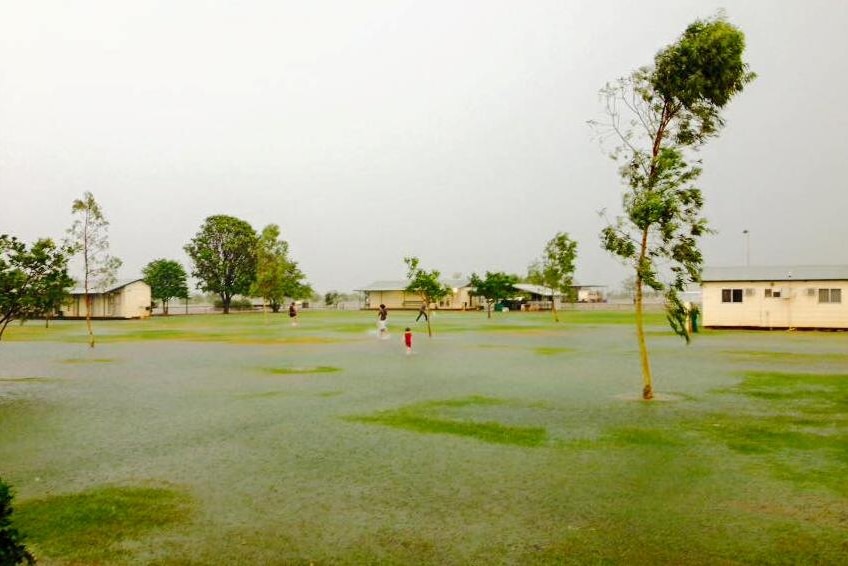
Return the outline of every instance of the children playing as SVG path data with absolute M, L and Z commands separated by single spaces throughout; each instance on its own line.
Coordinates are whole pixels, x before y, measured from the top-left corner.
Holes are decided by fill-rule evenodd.
M 405 327 L 404 340 L 406 347 L 406 354 L 409 355 L 412 353 L 412 332 L 410 327 Z

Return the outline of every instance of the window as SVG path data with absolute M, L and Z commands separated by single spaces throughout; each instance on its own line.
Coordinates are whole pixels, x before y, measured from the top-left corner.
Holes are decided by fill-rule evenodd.
M 781 289 L 774 289 L 768 288 L 770 289 L 765 289 L 765 298 L 780 298 L 781 296 Z
M 819 303 L 841 303 L 841 289 L 837 288 L 838 289 L 819 289 L 818 291 Z
M 722 303 L 739 303 L 743 302 L 743 289 L 722 289 Z

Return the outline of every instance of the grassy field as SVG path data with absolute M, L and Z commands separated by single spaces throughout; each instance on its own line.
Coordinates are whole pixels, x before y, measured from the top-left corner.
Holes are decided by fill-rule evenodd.
M 624 312 L 566 312 L 558 325 L 542 313 L 499 313 L 489 321 L 480 313 L 436 313 L 432 340 L 411 312 L 390 314 L 391 340 L 376 340 L 373 312 L 302 312 L 299 328 L 290 327 L 286 315 L 213 315 L 95 323 L 98 347 L 87 349 L 84 322 L 11 325 L 0 345 L 0 475 L 16 488 L 16 523 L 43 564 L 141 563 L 148 564 L 548 564 L 555 563 L 652 564 L 848 564 L 848 333 L 705 332 L 687 346 L 666 329 L 662 315 L 649 316 L 649 341 L 659 401 L 639 402 L 641 383 L 631 314 Z M 416 331 L 414 356 L 405 356 L 401 329 L 408 324 Z

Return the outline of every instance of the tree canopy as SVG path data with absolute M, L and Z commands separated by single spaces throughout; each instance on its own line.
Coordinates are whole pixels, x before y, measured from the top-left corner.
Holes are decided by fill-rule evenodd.
M 452 294 L 452 290 L 438 280 L 441 274 L 438 270 L 427 271 L 423 269 L 418 258 L 413 256 L 404 258 L 407 268 L 407 279 L 410 281 L 405 289 L 406 292 L 418 294 L 421 298 L 428 312 L 427 320 L 428 336 L 432 337 L 432 331 L 430 311 L 430 304 L 437 302 Z
M 304 281 L 305 276 L 299 268 L 297 263 L 289 257 L 289 243 L 280 238 L 280 228 L 275 224 L 270 224 L 263 229 L 257 244 L 257 260 L 256 277 L 251 290 L 252 294 L 262 297 L 271 307 L 274 312 L 278 312 L 285 298 L 302 299 L 311 296 L 313 292 L 311 287 Z
M 25 243 L 12 236 L 0 234 L 0 340 L 8 324 L 15 319 L 25 320 L 37 316 L 48 316 L 64 302 L 74 282 L 68 273 L 68 262 L 73 253 L 73 249 L 67 246 L 57 246 L 51 239 L 40 239 L 28 248 Z
M 608 120 L 603 123 L 593 122 L 603 138 L 612 137 L 617 143 L 611 155 L 621 164 L 620 175 L 626 186 L 623 198 L 624 213 L 602 231 L 601 240 L 604 248 L 634 268 L 637 339 L 639 344 L 643 378 L 643 399 L 653 398 L 653 386 L 643 326 L 642 294 L 644 285 L 665 293 L 668 319 L 674 331 L 689 340 L 686 324 L 687 313 L 677 295 L 687 284 L 699 281 L 703 261 L 697 239 L 710 231 L 701 215 L 703 196 L 695 184 L 701 173 L 700 161 L 692 154 L 707 140 L 717 135 L 724 122 L 720 110 L 755 77 L 742 58 L 745 45 L 743 33 L 720 16 L 709 20 L 699 20 L 690 25 L 675 43 L 663 49 L 656 55 L 653 66 L 644 67 L 602 89 Z
M 96 344 L 91 323 L 92 299 L 90 291 L 93 289 L 102 291 L 115 282 L 122 260 L 109 254 L 108 223 L 100 206 L 95 199 L 92 193 L 87 191 L 81 199 L 76 199 L 72 204 L 72 213 L 76 217 L 68 233 L 68 243 L 82 256 L 83 266 L 83 280 L 86 309 L 86 320 L 89 336 L 89 346 L 93 348 Z
M 570 300 L 574 299 L 573 279 L 578 244 L 564 232 L 558 232 L 545 246 L 541 258 L 528 268 L 528 280 L 532 283 L 549 288 L 552 292 L 552 311 L 555 321 L 559 321 L 557 312 L 555 295 L 558 293 L 565 298 Z
M 487 271 L 482 279 L 475 273 L 470 276 L 470 284 L 474 289 L 473 294 L 485 299 L 487 306 L 487 317 L 491 319 L 491 313 L 492 305 L 503 299 L 510 297 L 514 294 L 514 286 L 518 281 L 518 277 L 514 275 L 509 275 L 504 272 L 491 272 Z
M 193 239 L 183 247 L 194 264 L 192 274 L 198 281 L 197 287 L 203 291 L 217 294 L 222 302 L 224 314 L 228 314 L 233 296 L 237 294 L 247 294 L 250 290 L 256 275 L 257 250 L 258 238 L 253 228 L 245 221 L 228 215 L 215 215 L 207 218 Z
M 169 301 L 174 298 L 188 298 L 187 274 L 182 265 L 175 260 L 157 259 L 147 264 L 142 271 L 144 280 L 151 288 L 152 299 L 161 301 L 164 314 L 169 314 Z

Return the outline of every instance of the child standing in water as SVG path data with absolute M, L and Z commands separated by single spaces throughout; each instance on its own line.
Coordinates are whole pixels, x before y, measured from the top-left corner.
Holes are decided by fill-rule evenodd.
M 404 340 L 406 347 L 406 354 L 409 355 L 412 353 L 412 333 L 410 328 L 406 327 L 404 335 Z

